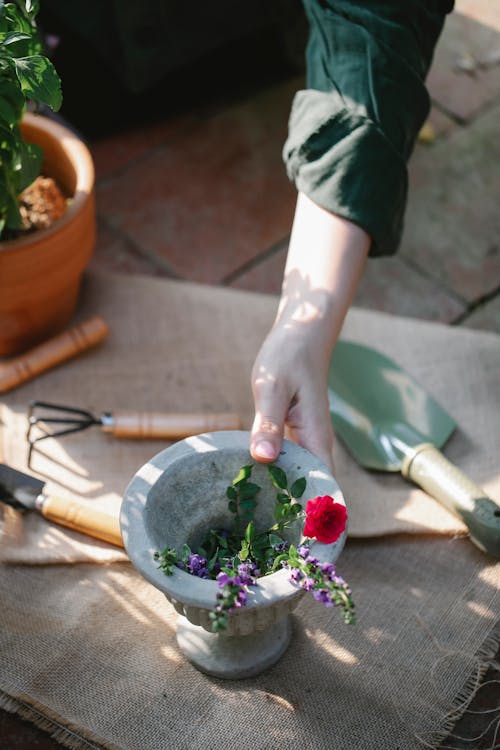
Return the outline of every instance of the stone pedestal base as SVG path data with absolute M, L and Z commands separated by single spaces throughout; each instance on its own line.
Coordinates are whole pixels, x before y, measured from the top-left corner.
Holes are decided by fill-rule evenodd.
M 208 632 L 201 627 L 192 624 L 184 617 L 180 615 L 177 626 L 177 642 L 188 660 L 201 671 L 212 676 L 225 679 L 241 679 L 259 674 L 276 663 L 288 647 L 291 637 L 291 624 L 289 616 L 284 618 L 264 631 L 256 632 L 246 636 L 227 636 Z

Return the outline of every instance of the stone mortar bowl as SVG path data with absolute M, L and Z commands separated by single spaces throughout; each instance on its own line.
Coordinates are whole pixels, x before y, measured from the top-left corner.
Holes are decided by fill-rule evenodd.
M 270 481 L 266 465 L 254 462 L 249 453 L 250 433 L 245 431 L 220 431 L 190 437 L 174 444 L 156 455 L 135 474 L 125 492 L 120 515 L 121 531 L 128 556 L 140 573 L 153 585 L 164 593 L 180 615 L 177 626 L 177 642 L 187 657 L 201 671 L 215 676 L 234 679 L 258 674 L 276 662 L 287 648 L 291 635 L 289 615 L 305 592 L 296 584 L 288 580 L 289 572 L 284 569 L 258 579 L 257 585 L 248 588 L 248 604 L 229 616 L 228 630 L 212 634 L 209 613 L 216 604 L 217 582 L 199 578 L 177 568 L 169 577 L 160 570 L 153 554 L 169 546 L 179 550 L 186 542 L 194 551 L 209 528 L 230 527 L 233 517 L 227 507 L 226 489 L 243 465 L 254 464 L 251 479 L 261 486 L 255 516 L 257 531 L 274 525 L 273 513 L 277 490 Z M 326 465 L 305 449 L 285 439 L 280 457 L 275 464 L 284 470 L 291 485 L 298 477 L 306 477 L 306 489 L 300 501 L 304 508 L 307 499 L 329 494 L 344 505 L 342 493 Z M 322 561 L 335 563 L 343 548 L 346 535 L 345 531 L 335 543 L 326 545 L 316 542 L 311 545 L 312 554 Z M 303 540 L 300 521 L 286 539 L 297 545 Z

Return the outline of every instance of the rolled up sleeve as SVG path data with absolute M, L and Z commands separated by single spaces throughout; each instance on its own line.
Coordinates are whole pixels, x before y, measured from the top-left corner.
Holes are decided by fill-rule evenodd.
M 307 53 L 307 89 L 297 92 L 293 102 L 283 156 L 289 177 L 299 190 L 320 206 L 361 226 L 372 238 L 370 255 L 391 255 L 397 250 L 401 237 L 408 190 L 407 162 L 412 152 L 417 135 L 429 112 L 430 101 L 424 82 L 446 14 L 453 9 L 453 0 L 372 2 L 359 3 L 331 0 L 303 0 L 311 27 Z

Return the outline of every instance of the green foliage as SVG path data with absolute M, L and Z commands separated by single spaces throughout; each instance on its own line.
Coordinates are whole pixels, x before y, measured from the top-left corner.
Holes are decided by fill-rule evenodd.
M 56 111 L 60 108 L 62 99 L 60 79 L 53 65 L 43 54 L 36 22 L 39 5 L 35 0 L 18 0 L 6 3 L 0 0 L 0 240 L 5 229 L 16 230 L 22 226 L 18 203 L 19 194 L 39 176 L 43 153 L 36 145 L 24 143 L 19 126 L 28 101 L 46 105 Z
M 261 488 L 251 481 L 253 465 L 243 466 L 226 490 L 228 509 L 234 516 L 234 521 L 231 529 L 210 529 L 195 553 L 184 543 L 177 558 L 174 550 L 168 547 L 161 553 L 156 553 L 155 557 L 166 574 L 172 574 L 174 564 L 204 578 L 218 579 L 220 589 L 214 609 L 209 615 L 213 633 L 227 629 L 229 614 L 246 602 L 245 588 L 255 583 L 258 577 L 268 575 L 285 567 L 307 577 L 314 589 L 328 594 L 330 604 L 339 604 L 343 610 L 346 622 L 354 622 L 353 604 L 345 583 L 340 579 L 326 579 L 319 564 L 302 555 L 298 548 L 285 542 L 283 531 L 305 516 L 298 500 L 306 490 L 306 481 L 304 477 L 297 478 L 288 490 L 288 481 L 285 471 L 273 464 L 267 466 L 270 480 L 277 490 L 274 512 L 276 522 L 271 529 L 259 532 L 254 521 L 254 513 L 257 503 L 256 496 Z

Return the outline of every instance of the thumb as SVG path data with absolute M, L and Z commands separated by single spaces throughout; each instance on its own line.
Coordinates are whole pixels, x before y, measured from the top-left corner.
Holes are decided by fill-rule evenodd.
M 284 434 L 285 421 L 290 403 L 290 399 L 285 389 L 279 387 L 276 382 L 265 381 L 257 379 L 253 385 L 255 416 L 251 433 L 250 452 L 255 460 L 268 463 L 277 459 L 280 453 Z

